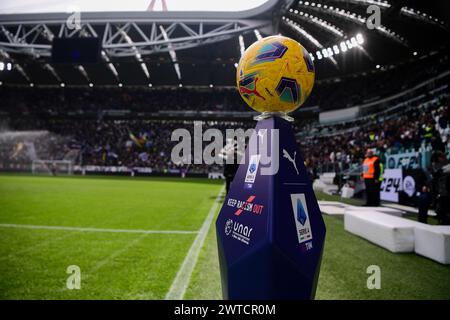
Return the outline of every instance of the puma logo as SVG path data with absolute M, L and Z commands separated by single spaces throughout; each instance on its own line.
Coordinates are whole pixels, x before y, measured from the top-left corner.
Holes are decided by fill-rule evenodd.
M 295 160 L 296 156 L 296 152 L 295 150 L 293 158 L 290 156 L 288 152 L 284 149 L 283 150 L 283 157 L 290 161 L 293 165 L 297 173 L 298 176 L 299 174 L 299 172 L 297 168 Z
M 242 94 L 247 95 L 251 95 L 253 94 L 265 100 L 265 98 L 257 91 L 256 87 L 258 79 L 257 76 L 254 81 L 254 88 L 251 90 L 244 86 L 240 86 L 239 89 Z

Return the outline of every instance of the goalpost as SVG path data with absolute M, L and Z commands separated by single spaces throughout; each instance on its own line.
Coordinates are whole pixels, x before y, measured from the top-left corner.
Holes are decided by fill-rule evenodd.
M 72 175 L 73 173 L 73 161 L 67 160 L 33 160 L 32 165 L 32 174 L 38 174 L 57 175 L 61 174 Z

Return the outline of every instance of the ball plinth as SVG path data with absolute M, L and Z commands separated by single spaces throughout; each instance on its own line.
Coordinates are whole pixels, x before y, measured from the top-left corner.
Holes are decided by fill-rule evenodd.
M 237 87 L 242 98 L 251 108 L 259 112 L 263 113 L 263 117 L 270 115 L 286 116 L 288 118 L 287 114 L 296 110 L 304 103 L 310 94 L 314 84 L 315 74 L 314 65 L 310 55 L 307 51 L 301 44 L 294 40 L 283 36 L 272 36 L 261 39 L 248 47 L 241 58 L 237 68 Z

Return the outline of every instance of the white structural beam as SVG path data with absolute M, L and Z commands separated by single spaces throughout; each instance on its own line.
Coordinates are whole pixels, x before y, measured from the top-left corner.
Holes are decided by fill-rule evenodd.
M 175 71 L 179 80 L 181 81 L 181 72 L 177 59 L 176 53 L 172 46 L 170 42 L 169 43 L 169 54 L 171 58 Z M 169 40 L 168 34 L 167 33 L 163 27 L 164 26 L 160 26 L 160 29 L 164 39 L 167 41 Z
M 238 39 L 239 41 L 240 55 L 243 56 L 245 51 L 245 44 L 244 39 L 242 35 L 239 35 Z
M 4 32 L 5 36 L 0 38 L 0 49 L 9 52 L 47 57 L 51 56 L 51 41 L 46 36 L 49 32 L 54 33 L 61 37 L 79 37 L 86 33 L 98 37 L 102 40 L 102 50 L 110 57 L 119 57 L 136 56 L 136 52 L 142 56 L 154 53 L 174 51 L 190 48 L 225 40 L 246 32 L 251 32 L 256 29 L 270 27 L 272 24 L 270 20 L 237 20 L 197 21 L 193 20 L 181 21 L 163 21 L 137 22 L 107 21 L 100 24 L 81 19 L 79 29 L 72 30 L 67 28 L 66 21 L 54 22 L 47 22 L 43 21 L 30 23 L 16 22 L 0 22 L 0 27 Z M 166 33 L 167 38 L 163 35 L 162 29 Z M 123 32 L 127 34 L 128 38 L 123 36 Z M 19 32 L 23 36 L 18 36 Z
M 254 33 L 258 41 L 262 39 L 262 37 L 258 29 L 254 29 Z
M 137 61 L 138 61 L 140 65 L 142 70 L 147 78 L 147 79 L 151 78 L 147 67 L 145 63 L 142 58 L 141 54 L 134 44 L 133 40 L 131 40 L 130 36 L 122 29 L 120 29 L 119 32 L 121 36 L 121 39 L 124 39 L 128 45 L 130 45 L 131 48 Z

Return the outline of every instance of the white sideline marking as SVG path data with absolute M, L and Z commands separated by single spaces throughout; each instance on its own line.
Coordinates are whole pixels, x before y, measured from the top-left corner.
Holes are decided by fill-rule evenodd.
M 187 254 L 170 288 L 165 297 L 166 300 L 179 300 L 183 299 L 185 293 L 189 283 L 192 274 L 197 263 L 198 257 L 211 224 L 218 206 L 219 200 L 223 193 L 225 187 L 222 187 L 219 192 L 206 218 Z
M 85 232 L 95 232 L 118 233 L 127 233 L 150 234 L 196 234 L 199 232 L 197 231 L 173 230 L 150 230 L 128 229 L 107 229 L 99 228 L 77 227 L 53 226 L 25 225 L 27 224 L 0 224 L 0 227 L 7 228 L 20 228 L 31 229 L 54 230 L 76 231 Z

